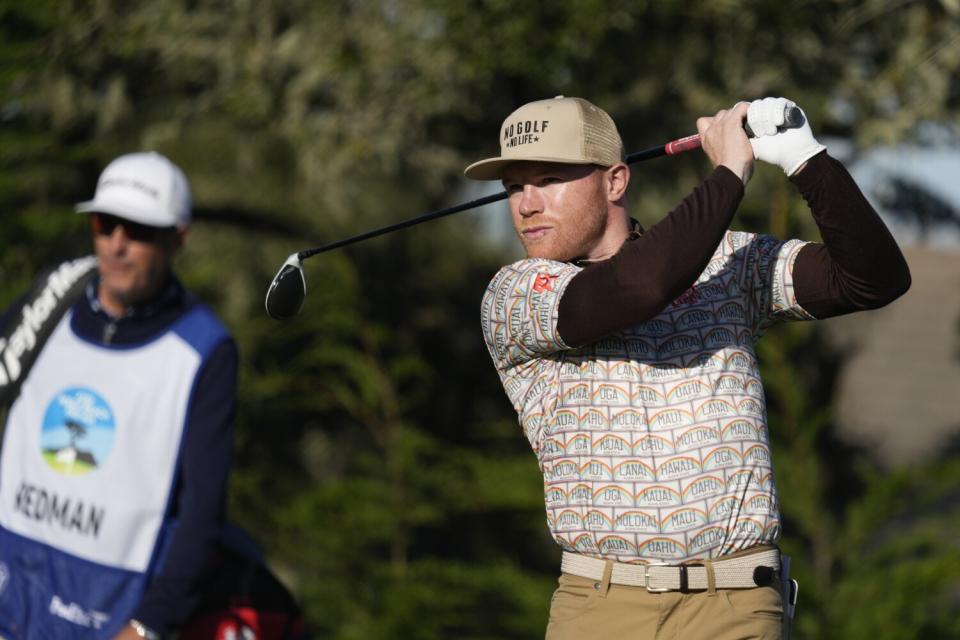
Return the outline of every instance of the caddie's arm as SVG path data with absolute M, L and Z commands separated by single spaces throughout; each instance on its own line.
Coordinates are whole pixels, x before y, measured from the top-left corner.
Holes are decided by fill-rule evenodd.
M 798 303 L 815 318 L 823 318 L 884 306 L 908 291 L 911 281 L 910 272 L 904 257 L 889 231 L 842 164 L 827 154 L 826 148 L 815 139 L 807 119 L 802 127 L 777 132 L 786 108 L 794 104 L 783 98 L 765 98 L 751 103 L 747 120 L 757 136 L 750 140 L 757 159 L 780 166 L 798 188 L 809 207 L 821 234 L 823 243 L 809 243 L 800 250 L 793 268 L 794 288 Z
M 163 562 L 151 579 L 146 591 L 133 616 L 145 626 L 165 635 L 183 624 L 202 599 L 211 559 L 214 558 L 225 520 L 226 494 L 233 445 L 238 357 L 235 342 L 227 340 L 216 347 L 199 375 L 192 405 L 187 419 L 176 486 L 179 490 L 172 506 L 177 522 Z
M 635 240 L 627 242 L 615 256 L 588 266 L 572 278 L 559 303 L 557 330 L 565 343 L 573 347 L 589 343 L 655 317 L 692 285 L 702 273 L 723 237 L 743 197 L 744 188 L 752 173 L 754 155 L 742 126 L 749 104 L 739 103 L 732 108 L 696 121 L 703 148 L 715 168 L 712 174 L 697 187 L 667 216 Z

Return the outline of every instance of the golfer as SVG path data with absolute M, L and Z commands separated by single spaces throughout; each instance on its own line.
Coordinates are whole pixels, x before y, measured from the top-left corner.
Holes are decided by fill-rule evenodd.
M 528 257 L 502 268 L 493 278 L 482 301 L 482 328 L 491 357 L 543 472 L 548 527 L 563 550 L 560 580 L 550 610 L 547 639 L 674 638 L 715 640 L 784 637 L 784 584 L 778 548 L 781 521 L 755 344 L 767 327 L 781 321 L 823 318 L 886 305 L 909 289 L 910 275 L 900 250 L 845 169 L 815 139 L 808 124 L 780 131 L 790 101 L 775 97 L 737 105 L 695 122 L 714 171 L 660 222 L 646 231 L 629 217 L 626 204 L 630 172 L 616 125 L 606 112 L 583 99 L 560 97 L 526 104 L 506 118 L 500 132 L 501 155 L 469 165 L 464 175 L 477 180 L 500 180 L 508 192 L 512 222 Z M 750 178 L 755 159 L 778 165 L 801 192 L 821 232 L 823 244 L 727 230 Z M 758 137 L 746 137 L 745 121 Z

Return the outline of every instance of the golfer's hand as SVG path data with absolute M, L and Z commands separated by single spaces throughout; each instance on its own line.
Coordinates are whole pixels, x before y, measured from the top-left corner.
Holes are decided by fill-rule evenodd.
M 796 105 L 791 101 L 784 98 L 768 97 L 751 102 L 747 114 L 747 121 L 756 137 L 749 139 L 756 159 L 779 166 L 788 176 L 792 176 L 801 169 L 810 158 L 826 148 L 814 138 L 805 112 L 803 125 L 797 128 L 789 128 L 779 132 L 777 128 L 783 124 L 786 110 Z
M 702 117 L 697 119 L 696 123 L 702 146 L 714 167 L 722 165 L 726 167 L 739 177 L 746 186 L 753 172 L 754 152 L 743 128 L 743 124 L 749 104 L 741 101 L 728 110 L 722 110 L 712 117 Z

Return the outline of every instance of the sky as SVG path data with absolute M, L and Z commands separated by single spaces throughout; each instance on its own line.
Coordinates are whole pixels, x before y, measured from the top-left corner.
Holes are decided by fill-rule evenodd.
M 917 226 L 904 223 L 884 210 L 880 202 L 882 193 L 890 175 L 896 175 L 921 187 L 953 206 L 957 222 L 951 225 L 941 225 L 930 228 L 925 243 L 928 248 L 960 252 L 960 148 L 953 146 L 913 146 L 906 145 L 895 147 L 879 147 L 868 152 L 847 167 L 873 206 L 878 210 L 893 234 L 903 246 L 917 246 L 920 240 Z

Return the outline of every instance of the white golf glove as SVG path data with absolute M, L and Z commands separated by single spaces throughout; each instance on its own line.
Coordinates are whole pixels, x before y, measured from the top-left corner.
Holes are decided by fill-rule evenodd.
M 784 123 L 786 109 L 796 105 L 791 100 L 768 97 L 751 102 L 747 114 L 747 122 L 754 133 L 755 137 L 749 139 L 756 159 L 781 167 L 787 176 L 791 176 L 810 158 L 826 148 L 814 138 L 808 120 L 804 112 L 804 122 L 801 127 L 778 130 Z

